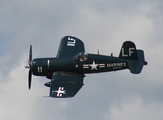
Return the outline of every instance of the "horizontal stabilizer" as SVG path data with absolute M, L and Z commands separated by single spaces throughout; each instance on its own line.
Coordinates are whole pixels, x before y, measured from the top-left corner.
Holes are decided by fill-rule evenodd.
M 142 50 L 135 50 L 137 51 L 138 59 L 139 60 L 130 60 L 128 61 L 130 72 L 134 74 L 137 74 L 141 73 L 142 69 L 144 65 L 147 65 L 147 61 L 146 63 L 144 56 L 144 51 Z
M 138 74 L 141 73 L 142 69 L 144 64 L 142 62 L 134 60 L 129 60 L 131 61 L 128 61 L 130 72 L 134 74 Z

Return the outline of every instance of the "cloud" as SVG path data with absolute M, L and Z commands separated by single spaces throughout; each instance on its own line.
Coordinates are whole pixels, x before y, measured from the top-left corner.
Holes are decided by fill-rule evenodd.
M 119 105 L 118 106 L 116 105 L 111 107 L 110 110 L 110 112 L 107 116 L 106 114 L 106 118 L 110 118 L 112 120 L 137 120 L 137 119 L 142 120 L 149 119 L 147 120 L 152 120 L 156 119 L 161 120 L 161 119 L 163 116 L 161 114 L 163 108 L 161 103 L 161 105 L 159 104 L 152 104 L 154 103 L 149 104 L 143 103 L 146 101 L 144 101 L 140 98 L 130 98 L 129 100 L 125 101 L 124 101 Z
M 1 78 L 0 83 L 0 91 L 1 95 L 0 100 L 1 103 L 0 108 L 0 118 L 4 120 L 31 119 L 39 120 L 48 119 L 50 120 L 55 119 L 67 120 L 68 119 L 92 119 L 96 120 L 103 119 L 109 119 L 113 120 L 122 119 L 147 119 L 151 120 L 155 119 L 160 120 L 163 118 L 161 111 L 162 111 L 162 103 L 163 97 L 161 92 L 163 87 L 162 76 L 162 60 L 161 51 L 163 50 L 162 45 L 162 24 L 163 20 L 162 11 L 162 4 L 159 0 L 153 1 L 123 1 L 116 0 L 102 1 L 104 0 L 74 1 L 72 0 L 68 2 L 66 1 L 51 0 L 47 1 L 42 0 L 40 1 L 35 0 L 33 1 L 6 1 L 2 0 L 0 3 L 0 27 L 0 67 L 1 65 L 0 74 Z M 42 96 L 49 96 L 49 88 L 44 87 L 43 84 L 48 81 L 45 77 L 39 77 L 33 76 L 32 85 L 30 92 L 27 88 L 27 78 L 28 70 L 23 67 L 27 62 L 29 51 L 29 44 L 33 43 L 33 57 L 55 57 L 57 52 L 60 40 L 64 35 L 73 35 L 83 40 L 87 52 L 95 54 L 98 48 L 101 54 L 109 55 L 113 52 L 115 56 L 118 56 L 122 43 L 126 40 L 134 41 L 137 47 L 145 51 L 145 57 L 149 64 L 143 68 L 141 75 L 132 75 L 128 70 L 124 71 L 98 74 L 86 75 L 83 87 L 74 98 L 68 99 L 62 99 L 42 98 Z

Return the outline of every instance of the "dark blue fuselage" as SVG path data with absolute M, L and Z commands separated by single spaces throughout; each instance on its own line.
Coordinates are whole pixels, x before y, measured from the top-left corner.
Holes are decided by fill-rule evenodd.
M 127 60 L 109 56 L 100 55 L 92 54 L 88 54 L 87 59 L 85 60 L 76 59 L 72 58 L 39 58 L 33 59 L 32 64 L 33 75 L 40 76 L 45 76 L 50 79 L 51 79 L 53 73 L 58 71 L 71 72 L 80 74 L 95 73 L 102 72 L 106 72 L 120 70 L 126 69 L 128 68 L 128 64 Z

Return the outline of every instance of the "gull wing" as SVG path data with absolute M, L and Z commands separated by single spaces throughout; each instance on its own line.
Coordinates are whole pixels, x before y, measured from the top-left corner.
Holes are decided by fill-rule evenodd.
M 85 52 L 84 43 L 79 39 L 75 37 L 69 36 L 64 36 L 66 37 L 62 38 L 60 44 L 57 55 L 56 57 L 59 58 L 68 57 L 72 57 L 79 53 L 80 52 Z
M 83 85 L 84 85 L 83 82 L 84 75 L 80 74 L 73 73 L 61 72 L 57 72 L 53 73 L 53 74 L 50 86 L 50 97 L 63 98 L 65 98 L 74 97 L 76 93 L 80 90 Z

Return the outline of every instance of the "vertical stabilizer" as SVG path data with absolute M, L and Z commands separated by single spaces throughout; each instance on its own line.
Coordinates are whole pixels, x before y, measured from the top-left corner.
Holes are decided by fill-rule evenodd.
M 130 41 L 127 41 L 123 43 L 119 56 L 119 58 L 123 59 L 127 59 L 128 60 L 128 64 L 130 72 L 134 74 L 138 74 L 142 72 L 141 71 L 143 67 L 143 65 L 147 65 L 147 63 L 144 58 L 144 51 L 142 50 L 137 50 L 135 45 L 134 43 Z
M 122 46 L 119 56 L 119 58 L 133 60 L 138 60 L 138 56 L 135 44 L 133 42 L 129 41 L 125 41 Z

